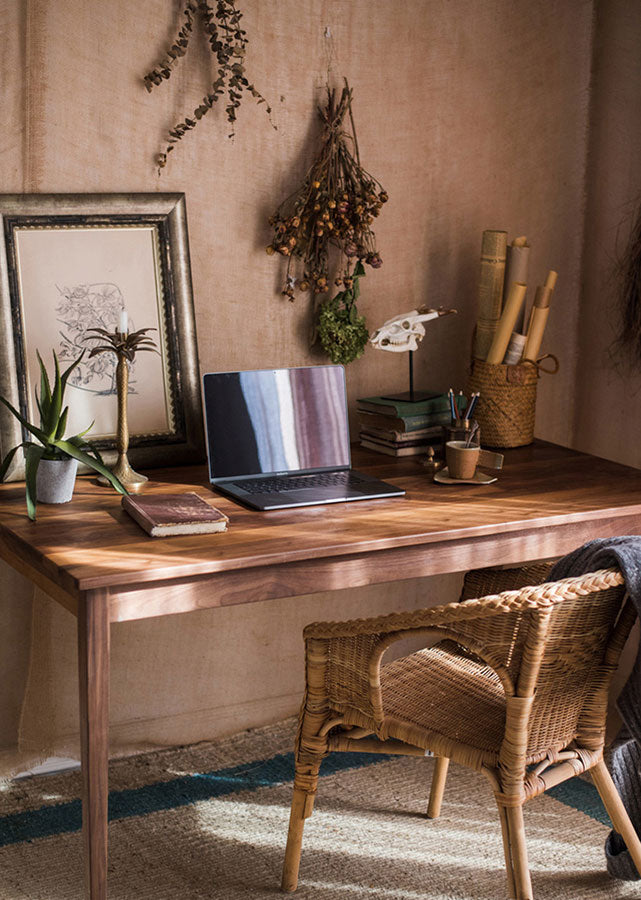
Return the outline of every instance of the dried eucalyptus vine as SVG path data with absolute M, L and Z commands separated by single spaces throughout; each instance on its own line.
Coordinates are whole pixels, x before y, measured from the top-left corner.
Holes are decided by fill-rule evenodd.
M 236 110 L 240 107 L 243 91 L 249 92 L 259 104 L 267 102 L 245 75 L 244 58 L 248 41 L 246 31 L 239 26 L 243 15 L 235 5 L 234 0 L 217 0 L 214 6 L 203 0 L 187 0 L 183 10 L 184 21 L 176 38 L 159 64 L 143 78 L 148 92 L 169 78 L 174 66 L 186 52 L 198 13 L 209 43 L 218 65 L 218 76 L 211 89 L 194 111 L 193 118 L 188 117 L 171 128 L 166 149 L 158 154 L 157 161 L 159 170 L 166 165 L 168 155 L 187 132 L 194 128 L 199 120 L 205 116 L 217 101 L 226 94 L 227 102 L 225 111 L 232 130 L 228 137 L 233 137 L 236 118 Z M 267 104 L 266 113 L 271 115 L 271 107 Z

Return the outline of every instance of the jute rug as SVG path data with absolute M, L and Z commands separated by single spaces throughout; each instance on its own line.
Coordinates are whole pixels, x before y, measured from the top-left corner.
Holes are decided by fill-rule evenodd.
M 278 897 L 293 772 L 292 745 L 295 723 L 289 720 L 276 726 L 245 733 L 224 741 L 115 761 L 110 765 L 109 900 L 240 900 Z M 433 763 L 431 759 L 335 754 L 323 763 L 316 809 L 306 827 L 298 897 L 319 900 L 404 900 L 495 900 L 506 896 L 500 828 L 491 793 L 483 778 L 452 764 L 441 817 L 433 822 L 424 818 Z M 82 897 L 82 844 L 80 830 L 80 775 L 75 772 L 13 783 L 0 794 L 0 900 L 77 900 Z M 536 900 L 589 900 L 640 897 L 641 884 L 613 882 L 604 871 L 603 843 L 609 826 L 595 789 L 577 778 L 554 793 L 531 802 L 524 813 Z

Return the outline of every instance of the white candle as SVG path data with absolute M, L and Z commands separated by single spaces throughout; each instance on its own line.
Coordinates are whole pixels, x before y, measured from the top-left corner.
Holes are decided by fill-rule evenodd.
M 128 333 L 129 327 L 129 323 L 127 309 L 123 308 L 120 313 L 120 318 L 119 329 L 120 333 Z

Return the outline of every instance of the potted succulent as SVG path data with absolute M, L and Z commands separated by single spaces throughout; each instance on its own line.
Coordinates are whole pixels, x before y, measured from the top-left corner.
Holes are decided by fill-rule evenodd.
M 58 359 L 54 351 L 55 376 L 51 387 L 47 371 L 39 353 L 38 358 L 40 369 L 40 391 L 35 393 L 40 419 L 39 427 L 28 422 L 2 395 L 0 400 L 38 442 L 27 440 L 13 448 L 7 453 L 0 467 L 0 481 L 4 480 L 5 475 L 18 449 L 24 449 L 27 511 L 30 519 L 36 520 L 36 502 L 53 503 L 62 503 L 70 501 L 73 491 L 78 462 L 82 463 L 104 476 L 119 493 L 127 494 L 126 490 L 117 478 L 104 465 L 99 453 L 85 437 L 93 423 L 81 433 L 68 437 L 64 436 L 68 414 L 68 406 L 63 406 L 65 390 L 69 376 L 82 360 L 85 351 L 61 374 Z

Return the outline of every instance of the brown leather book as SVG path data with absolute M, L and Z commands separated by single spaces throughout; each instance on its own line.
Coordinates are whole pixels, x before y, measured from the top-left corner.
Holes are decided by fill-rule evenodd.
M 139 496 L 128 495 L 122 498 L 122 506 L 133 519 L 151 536 L 164 536 L 218 532 L 227 530 L 228 518 L 194 492 L 187 492 L 182 494 L 150 494 Z

